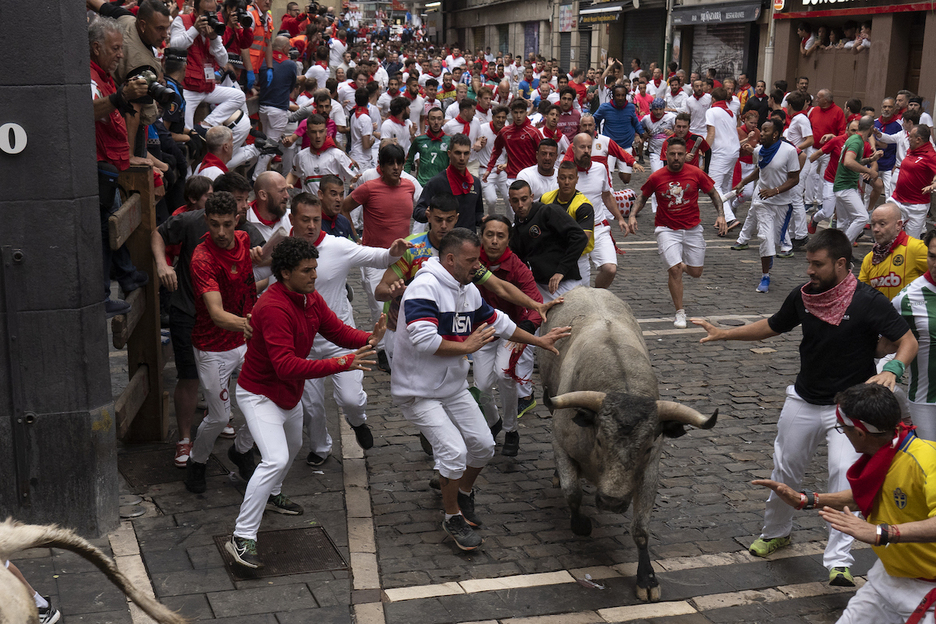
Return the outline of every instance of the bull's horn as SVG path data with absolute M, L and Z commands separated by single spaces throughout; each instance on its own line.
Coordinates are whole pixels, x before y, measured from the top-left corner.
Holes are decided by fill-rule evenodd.
M 599 412 L 606 395 L 604 392 L 592 391 L 575 391 L 562 394 L 551 399 L 554 409 L 573 408 L 579 407 L 588 409 L 595 412 Z
M 659 400 L 655 402 L 657 405 L 658 419 L 661 421 L 675 421 L 703 429 L 710 429 L 715 425 L 717 418 L 718 410 L 710 417 L 705 416 L 699 412 L 689 407 L 676 402 Z

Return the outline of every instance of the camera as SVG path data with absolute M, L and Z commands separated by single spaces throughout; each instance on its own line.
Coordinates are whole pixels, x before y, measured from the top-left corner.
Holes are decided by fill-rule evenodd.
M 132 78 L 142 78 L 146 81 L 148 86 L 147 91 L 147 95 L 160 104 L 165 106 L 176 100 L 176 94 L 174 90 L 159 83 L 156 75 L 151 69 L 145 69 Z
M 313 1 L 308 6 L 306 12 L 311 15 L 323 15 L 327 13 L 327 9 L 318 3 Z
M 219 36 L 223 36 L 226 29 L 226 24 L 219 20 L 216 12 L 208 11 L 203 14 L 207 20 L 208 26 Z
M 242 28 L 251 28 L 253 25 L 253 19 L 243 6 L 238 6 L 235 13 L 236 17 L 236 21 L 240 24 Z
M 298 49 L 294 48 L 290 48 L 288 52 L 288 56 L 291 60 L 296 61 L 299 57 L 299 53 Z

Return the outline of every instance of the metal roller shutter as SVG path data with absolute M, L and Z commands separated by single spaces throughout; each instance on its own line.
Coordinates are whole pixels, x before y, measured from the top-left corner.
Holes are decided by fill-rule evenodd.
M 576 61 L 574 65 L 580 68 L 587 69 L 591 63 L 591 49 L 592 31 L 591 28 L 579 31 L 580 43 Z
M 559 61 L 560 69 L 567 72 L 570 67 L 571 59 L 571 32 L 562 32 L 560 35 L 560 56 Z
M 630 68 L 630 58 L 640 58 L 643 67 L 648 67 L 651 61 L 661 62 L 664 51 L 664 38 L 666 18 L 666 9 L 654 9 L 626 12 L 623 17 L 624 21 L 622 53 L 620 58 L 626 68 Z
M 746 35 L 749 24 L 745 23 L 699 25 L 694 27 L 692 49 L 691 71 L 697 72 L 704 77 L 707 69 L 716 68 L 716 77 L 721 80 L 727 77 L 734 77 L 743 72 L 745 67 Z

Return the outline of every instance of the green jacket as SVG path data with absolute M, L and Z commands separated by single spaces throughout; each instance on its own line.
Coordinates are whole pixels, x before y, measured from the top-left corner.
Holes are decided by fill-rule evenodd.
M 404 169 L 408 173 L 413 174 L 423 187 L 433 177 L 446 169 L 449 163 L 447 152 L 451 137 L 445 134 L 440 140 L 435 141 L 429 138 L 426 134 L 422 134 L 413 141 L 410 147 Z M 417 153 L 419 157 L 418 173 L 414 174 L 414 160 Z

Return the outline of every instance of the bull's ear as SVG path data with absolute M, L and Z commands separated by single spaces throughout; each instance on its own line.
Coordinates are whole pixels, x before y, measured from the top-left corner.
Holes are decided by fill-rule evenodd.
M 596 421 L 596 413 L 590 410 L 582 409 L 577 409 L 575 415 L 571 421 L 581 427 L 586 427 L 593 426 Z
M 663 435 L 670 438 L 677 438 L 687 434 L 683 424 L 675 421 L 660 421 L 657 435 Z

